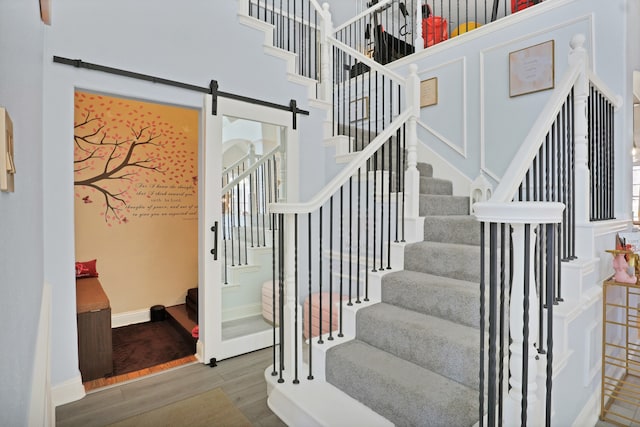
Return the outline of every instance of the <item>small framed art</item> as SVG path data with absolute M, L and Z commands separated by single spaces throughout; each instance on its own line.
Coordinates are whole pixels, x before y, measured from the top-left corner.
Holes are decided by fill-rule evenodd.
M 541 43 L 509 53 L 509 91 L 510 97 L 514 97 L 530 93 L 551 89 L 554 87 L 554 40 Z

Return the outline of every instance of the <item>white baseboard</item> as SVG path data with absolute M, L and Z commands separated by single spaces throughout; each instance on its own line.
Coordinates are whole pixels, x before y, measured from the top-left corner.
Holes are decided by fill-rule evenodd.
M 53 387 L 52 390 L 53 405 L 56 407 L 68 403 L 73 402 L 82 398 L 86 395 L 79 369 L 77 376 L 60 384 Z
M 138 310 L 120 313 L 112 315 L 112 328 L 124 326 L 137 323 L 141 323 L 150 321 L 150 312 L 148 308 L 143 310 Z
M 42 295 L 34 362 L 28 426 L 33 427 L 55 425 L 55 407 L 53 406 L 51 385 L 50 378 L 50 363 L 51 335 L 50 330 L 51 320 L 51 287 L 48 283 L 44 283 Z
M 584 407 L 572 425 L 572 427 L 593 426 L 596 424 L 599 418 L 600 404 L 600 391 L 594 393 Z

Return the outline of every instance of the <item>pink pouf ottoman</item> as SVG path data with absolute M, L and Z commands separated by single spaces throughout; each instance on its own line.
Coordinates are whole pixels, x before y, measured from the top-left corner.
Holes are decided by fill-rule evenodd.
M 311 306 L 312 316 L 312 336 L 315 337 L 320 334 L 320 299 L 322 299 L 322 335 L 330 332 L 330 292 L 323 292 L 321 293 L 315 293 L 311 294 L 312 308 Z M 342 296 L 338 293 L 334 293 L 331 299 L 333 306 L 331 328 L 335 331 L 339 330 L 339 321 L 340 299 L 343 299 L 343 309 L 346 304 L 347 296 Z M 303 333 L 305 338 L 308 338 L 309 332 L 309 296 L 304 300 L 303 311 Z
M 272 281 L 265 281 L 262 286 L 262 297 L 261 301 L 262 309 L 262 316 L 268 323 L 273 324 L 274 317 L 273 296 L 273 289 Z M 278 307 L 279 303 L 279 290 L 278 285 L 276 282 L 275 291 L 275 301 L 276 305 L 275 309 L 275 313 L 276 327 L 279 322 L 279 311 Z

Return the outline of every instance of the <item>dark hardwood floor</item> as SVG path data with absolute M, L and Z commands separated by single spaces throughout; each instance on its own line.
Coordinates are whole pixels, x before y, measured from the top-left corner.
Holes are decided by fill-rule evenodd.
M 103 426 L 188 398 L 215 388 L 221 388 L 235 405 L 249 420 L 254 426 L 282 426 L 286 425 L 268 408 L 264 370 L 271 364 L 272 350 L 268 348 L 218 362 L 218 366 L 212 368 L 197 362 L 185 365 L 136 379 L 90 391 L 83 399 L 56 408 L 56 427 Z

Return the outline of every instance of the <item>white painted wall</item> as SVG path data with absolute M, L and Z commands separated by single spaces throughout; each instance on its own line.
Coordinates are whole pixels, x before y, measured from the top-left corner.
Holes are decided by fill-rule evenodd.
M 39 17 L 38 2 L 32 1 L 9 0 L 0 2 L 0 105 L 6 107 L 13 121 L 15 148 L 16 177 L 14 193 L 0 193 L 0 322 L 3 326 L 0 330 L 0 409 L 0 426 L 23 426 L 28 424 L 33 370 L 36 359 L 34 355 L 44 281 L 43 264 L 43 222 L 42 199 L 43 194 L 42 173 L 43 160 L 42 149 L 42 72 L 43 24 Z
M 233 1 L 215 2 L 200 0 L 185 3 L 166 0 L 144 0 L 133 2 L 118 0 L 106 2 L 94 0 L 82 1 L 58 0 L 52 3 L 54 25 L 45 32 L 46 46 L 44 56 L 44 151 L 45 274 L 53 289 L 53 316 L 52 381 L 58 404 L 77 398 L 78 371 L 75 315 L 73 189 L 72 162 L 73 90 L 78 88 L 198 108 L 202 107 L 202 94 L 53 63 L 54 55 L 82 60 L 207 87 L 212 79 L 218 80 L 221 91 L 259 98 L 279 104 L 288 104 L 290 99 L 296 98 L 299 108 L 309 109 L 304 87 L 286 81 L 285 62 L 264 54 L 262 47 L 264 36 L 261 32 L 239 25 L 237 17 L 237 3 Z M 324 149 L 318 142 L 323 114 L 311 109 L 312 116 L 298 116 L 301 144 L 305 148 L 300 157 L 301 170 L 319 173 L 321 184 L 323 167 L 317 159 L 324 159 Z M 300 198 L 312 194 L 319 182 L 301 179 Z

